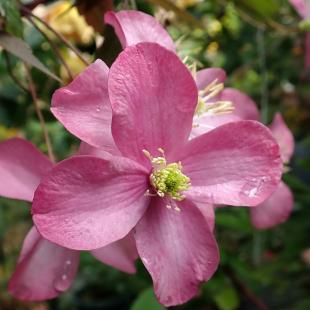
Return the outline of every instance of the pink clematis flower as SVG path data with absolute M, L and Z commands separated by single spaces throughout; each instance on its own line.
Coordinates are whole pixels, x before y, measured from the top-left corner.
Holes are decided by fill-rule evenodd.
M 104 18 L 104 22 L 110 25 L 114 28 L 115 32 L 118 37 L 123 48 L 132 45 L 143 42 L 150 42 L 157 43 L 163 46 L 172 51 L 175 51 L 175 47 L 174 43 L 172 39 L 168 33 L 156 19 L 152 16 L 142 12 L 131 10 L 128 11 L 124 10 L 125 11 L 116 12 L 110 11 L 105 14 Z
M 310 4 L 309 0 L 289 0 L 290 3 L 295 9 L 303 20 L 308 21 L 310 20 Z M 310 68 L 310 31 L 307 31 L 305 35 L 305 66 L 306 68 Z
M 35 227 L 32 227 L 25 239 L 23 245 L 15 271 L 9 283 L 9 290 L 16 298 L 24 300 L 44 300 L 56 297 L 69 288 L 73 281 L 77 271 L 79 263 L 79 251 L 68 249 L 57 245 L 43 238 L 39 233 Z M 25 140 L 18 138 L 14 138 L 0 143 L 0 172 L 1 178 L 0 191 L 0 195 L 9 198 L 32 201 L 35 190 L 43 176 L 54 166 L 45 155 L 44 155 L 30 143 Z M 91 251 L 92 255 L 102 262 L 129 273 L 134 273 L 135 269 L 134 262 L 137 257 L 134 239 L 130 233 L 123 239 L 118 242 L 113 243 L 105 247 Z
M 226 124 L 189 141 L 198 95 L 196 84 L 190 72 L 173 52 L 155 43 L 140 43 L 128 47 L 120 54 L 110 69 L 100 59 L 92 64 L 69 85 L 56 91 L 52 100 L 52 111 L 68 130 L 89 144 L 102 149 L 101 158 L 94 156 L 75 156 L 56 165 L 42 180 L 35 193 L 32 210 L 35 225 L 45 238 L 62 246 L 74 249 L 87 250 L 103 247 L 124 237 L 133 229 L 137 248 L 140 258 L 152 277 L 156 295 L 161 303 L 168 306 L 184 303 L 197 294 L 199 283 L 208 280 L 216 270 L 219 260 L 218 248 L 209 223 L 209 213 L 203 207 L 216 203 L 235 205 L 255 206 L 267 198 L 277 187 L 281 177 L 282 169 L 279 147 L 267 128 L 256 121 L 242 121 Z
M 294 206 L 294 201 L 293 194 L 289 187 L 282 181 L 281 181 L 276 191 L 266 200 L 260 205 L 250 210 L 251 221 L 254 227 L 258 229 L 268 229 L 287 221 L 290 216 Z M 294 139 L 292 133 L 286 125 L 280 113 L 277 113 L 274 117 L 272 124 L 269 127 L 273 135 L 277 141 L 280 147 L 282 159 L 285 164 L 288 164 L 293 154 L 294 148 Z
M 196 115 L 194 119 L 194 125 L 191 135 L 194 136 L 207 132 L 217 127 L 226 123 L 233 122 L 243 119 L 256 120 L 260 120 L 260 114 L 254 101 L 245 94 L 236 89 L 230 88 L 225 88 L 216 95 L 215 100 L 220 102 L 226 100 L 232 102 L 235 109 L 231 113 L 225 114 L 212 114 L 207 111 L 201 115 Z M 256 207 L 250 208 L 250 214 L 252 225 L 258 229 L 266 229 L 271 228 L 284 222 L 288 219 L 294 206 L 293 195 L 290 189 L 285 183 L 281 181 L 276 191 L 267 199 Z M 276 114 L 272 123 L 269 128 L 278 143 L 280 147 L 282 160 L 286 164 L 289 162 L 293 154 L 294 146 L 294 139 L 292 133 L 286 125 L 280 113 Z M 196 81 L 198 89 L 201 91 L 213 82 L 223 83 L 225 80 L 225 72 L 221 69 L 206 69 L 198 72 Z
M 226 79 L 226 74 L 224 70 L 220 68 L 209 68 L 198 71 L 195 75 L 196 84 L 199 91 L 199 97 L 198 104 L 193 121 L 193 128 L 190 136 L 193 138 L 205 133 L 223 124 L 244 119 L 253 120 L 259 120 L 259 115 L 255 104 L 250 97 L 236 89 L 232 88 L 224 88 L 224 83 Z M 244 102 L 250 102 L 246 105 L 242 104 Z

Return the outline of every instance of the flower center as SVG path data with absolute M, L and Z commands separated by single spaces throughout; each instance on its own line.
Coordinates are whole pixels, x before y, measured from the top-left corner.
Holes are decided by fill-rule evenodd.
M 158 196 L 163 197 L 168 196 L 173 199 L 180 201 L 186 198 L 182 192 L 186 190 L 190 187 L 190 178 L 182 173 L 182 166 L 180 162 L 176 163 L 167 164 L 164 154 L 164 151 L 161 149 L 157 149 L 164 155 L 159 157 L 154 157 L 147 151 L 143 149 L 143 153 L 150 159 L 153 167 L 152 173 L 150 175 L 150 182 Z

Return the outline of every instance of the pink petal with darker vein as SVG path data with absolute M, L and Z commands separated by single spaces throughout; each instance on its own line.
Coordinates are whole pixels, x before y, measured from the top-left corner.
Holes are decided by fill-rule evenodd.
M 53 94 L 51 111 L 60 122 L 72 133 L 82 140 L 96 147 L 103 147 L 108 151 L 115 148 L 114 142 L 111 133 L 111 125 L 112 113 L 108 95 L 107 83 L 109 70 L 105 63 L 100 60 L 97 60 L 87 68 L 79 75 L 69 85 L 59 89 Z
M 74 280 L 79 264 L 79 252 L 61 247 L 42 238 L 34 226 L 28 234 L 24 242 L 21 254 L 14 273 L 9 283 L 9 292 L 15 297 L 22 300 L 26 300 L 39 301 L 54 298 L 69 288 Z
M 294 138 L 291 131 L 290 130 L 285 123 L 280 113 L 277 113 L 274 117 L 272 124 L 269 127 L 273 135 L 278 143 L 280 147 L 281 155 L 284 163 L 288 163 L 290 160 L 293 154 L 294 150 Z
M 240 121 L 229 123 L 221 126 L 203 135 L 191 140 L 178 154 L 174 154 L 173 161 L 181 161 L 183 168 L 183 173 L 190 177 L 192 186 L 184 193 L 188 199 L 193 198 L 211 204 L 221 204 L 251 206 L 257 205 L 266 199 L 277 187 L 280 181 L 282 172 L 282 164 L 279 147 L 269 130 L 263 125 L 255 121 Z
M 219 255 L 216 241 L 204 217 L 198 209 L 191 202 L 187 201 L 178 202 L 177 204 L 181 211 L 176 211 L 173 209 L 175 202 L 172 202 L 172 209 L 167 208 L 165 199 L 154 199 L 150 207 L 145 215 L 137 225 L 135 237 L 138 251 L 143 263 L 151 275 L 153 280 L 155 293 L 159 301 L 167 307 L 184 303 L 188 301 L 198 293 L 199 284 L 203 281 L 209 280 L 216 270 L 219 262 Z
M 5 197 L 24 200 L 28 201 L 32 201 L 34 193 L 43 175 L 47 173 L 53 166 L 52 162 L 32 144 L 24 139 L 17 138 L 13 138 L 0 143 L 0 195 Z
M 196 81 L 197 87 L 199 90 L 203 90 L 204 88 L 210 84 L 215 81 L 218 83 L 224 83 L 226 79 L 226 74 L 224 70 L 220 68 L 208 68 L 198 71 L 196 74 Z
M 138 257 L 135 241 L 132 232 L 125 237 L 104 247 L 91 251 L 91 254 L 96 258 L 102 262 L 124 272 L 131 273 L 135 273 L 136 271 L 135 265 L 135 261 Z
M 145 149 L 155 156 L 159 148 L 163 148 L 167 154 L 172 149 L 184 144 L 188 137 L 191 130 L 193 117 L 197 102 L 197 89 L 190 72 L 174 53 L 155 43 L 141 43 L 134 46 L 128 47 L 119 56 L 110 69 L 109 80 L 109 93 L 113 112 L 112 131 L 116 145 L 123 155 L 149 166 L 149 161 L 141 151 Z
M 195 116 L 193 119 L 193 127 L 190 135 L 191 139 L 201 135 L 210 131 L 220 126 L 231 122 L 240 121 L 240 117 L 237 116 L 231 113 L 232 114 L 223 114 L 217 115 L 205 113 L 205 114 L 199 116 Z
M 132 10 L 133 11 L 125 11 L 116 12 L 111 11 L 106 13 L 104 19 L 105 23 L 109 24 L 114 27 L 114 29 L 121 43 L 123 48 L 132 45 L 142 42 L 152 42 L 157 43 L 173 51 L 176 50 L 172 39 L 166 30 L 162 26 L 153 16 L 140 12 Z
M 250 209 L 251 221 L 254 227 L 258 229 L 266 229 L 271 228 L 284 222 L 288 219 L 292 211 L 294 204 L 293 195 L 289 187 L 285 183 L 281 182 L 278 187 L 276 191 L 266 200 L 258 206 Z
M 217 99 L 217 100 L 230 101 L 233 103 L 235 109 L 233 113 L 232 114 L 237 116 L 245 120 L 259 120 L 260 118 L 260 114 L 258 109 L 255 103 L 249 96 L 242 92 L 236 89 L 232 88 L 225 88 L 219 95 Z
M 147 171 L 138 164 L 128 159 L 117 157 L 110 161 L 90 156 L 76 156 L 60 163 L 43 179 L 36 192 L 34 198 L 32 210 L 34 222 L 43 237 L 58 244 L 72 249 L 89 250 L 100 248 L 125 237 L 136 224 L 147 208 L 149 198 L 144 196 L 148 183 Z

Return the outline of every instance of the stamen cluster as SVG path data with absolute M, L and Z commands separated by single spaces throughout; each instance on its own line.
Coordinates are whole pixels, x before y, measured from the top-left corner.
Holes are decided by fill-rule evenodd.
M 167 195 L 176 200 L 179 201 L 183 200 L 186 197 L 181 193 L 186 190 L 190 187 L 190 178 L 182 173 L 182 166 L 180 162 L 176 163 L 172 163 L 167 165 L 165 157 L 152 157 L 149 152 L 144 150 L 144 154 L 149 158 L 153 166 L 153 171 L 150 176 L 150 180 L 151 184 L 154 188 L 159 197 L 163 197 Z M 162 148 L 158 150 L 164 155 Z
M 224 84 L 222 83 L 217 83 L 217 79 L 214 80 L 214 81 L 205 87 L 205 89 L 199 91 L 198 102 L 195 114 L 199 116 L 205 113 L 214 114 L 218 115 L 221 114 L 228 114 L 234 111 L 234 106 L 232 102 L 231 101 L 227 101 L 219 100 L 214 102 L 210 102 L 210 100 L 218 95 L 224 88 Z

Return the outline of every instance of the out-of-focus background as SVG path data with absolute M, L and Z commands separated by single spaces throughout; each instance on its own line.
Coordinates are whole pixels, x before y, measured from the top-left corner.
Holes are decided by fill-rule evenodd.
M 49 110 L 52 93 L 61 85 L 53 78 L 51 72 L 68 84 L 86 65 L 77 55 L 90 62 L 97 58 L 101 58 L 110 64 L 119 51 L 119 43 L 109 28 L 103 26 L 103 13 L 109 9 L 138 9 L 153 15 L 164 25 L 177 43 L 179 55 L 183 58 L 188 56 L 188 62 L 196 63 L 198 68 L 223 67 L 229 76 L 226 85 L 240 89 L 253 98 L 262 111 L 262 120 L 268 125 L 277 111 L 281 112 L 289 128 L 293 131 L 296 145 L 294 155 L 284 179 L 294 193 L 294 209 L 290 218 L 287 222 L 269 230 L 258 231 L 251 226 L 247 210 L 243 208 L 221 208 L 216 211 L 216 233 L 221 253 L 221 264 L 216 274 L 209 282 L 202 285 L 199 296 L 188 303 L 175 309 L 227 310 L 256 309 L 306 310 L 310 308 L 310 69 L 305 66 L 305 49 L 304 38 L 309 25 L 298 13 L 287 0 L 177 0 L 113 1 L 98 0 L 86 1 L 22 1 L 0 0 L 0 31 L 5 30 L 10 37 L 20 38 L 29 45 L 35 58 L 31 56 L 24 45 L 14 45 L 3 51 L 3 32 L 0 33 L 0 141 L 16 136 L 25 137 L 39 147 L 43 152 L 47 150 L 33 100 L 28 90 L 27 75 L 31 74 L 38 98 L 38 103 L 43 114 L 57 161 L 76 152 L 79 143 L 52 116 Z M 7 285 L 14 268 L 25 235 L 31 226 L 30 204 L 0 197 L 0 310 L 39 309 L 115 309 L 150 310 L 164 309 L 156 301 L 151 289 L 151 280 L 141 262 L 137 262 L 137 275 L 128 275 L 99 263 L 87 253 L 82 253 L 78 276 L 72 288 L 55 300 L 39 303 L 19 302 L 7 292 Z M 31 70 L 23 64 L 22 59 L 32 64 Z M 48 26 L 55 30 L 56 34 L 49 30 Z

